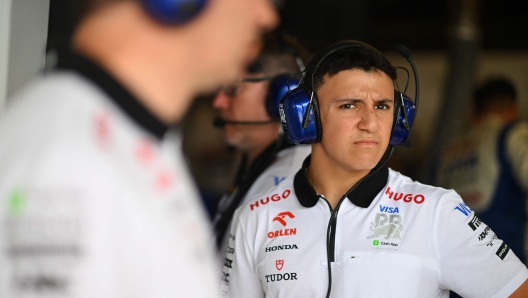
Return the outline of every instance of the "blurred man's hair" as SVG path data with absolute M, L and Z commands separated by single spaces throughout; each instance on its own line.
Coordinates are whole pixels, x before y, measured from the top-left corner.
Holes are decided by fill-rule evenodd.
M 484 113 L 497 104 L 516 104 L 517 100 L 517 93 L 515 88 L 513 84 L 508 79 L 502 78 L 491 78 L 486 81 L 474 91 L 474 100 L 475 110 L 477 114 Z
M 273 32 L 275 33 L 270 33 L 264 36 L 264 45 L 259 55 L 253 63 L 249 65 L 247 71 L 251 74 L 262 73 L 267 76 L 273 76 L 285 73 L 291 74 L 298 73 L 301 71 L 300 67 L 296 59 L 300 59 L 299 52 L 300 42 L 294 45 L 291 41 L 293 38 L 281 33 Z
M 77 23 L 89 14 L 94 11 L 98 9 L 107 5 L 120 2 L 131 1 L 140 1 L 138 0 L 73 0 L 71 3 L 72 9 L 74 16 L 77 21 Z

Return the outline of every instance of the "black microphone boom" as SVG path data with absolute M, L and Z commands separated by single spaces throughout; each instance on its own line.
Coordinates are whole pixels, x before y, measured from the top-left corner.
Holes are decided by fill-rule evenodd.
M 411 57 L 411 52 L 408 48 L 401 44 L 397 44 L 396 46 L 396 50 L 409 62 L 413 71 L 413 74 L 415 78 L 415 104 L 414 102 L 415 106 L 416 112 L 418 108 L 419 99 L 420 95 L 420 88 L 418 74 L 414 63 Z
M 216 127 L 222 127 L 226 125 L 227 124 L 246 125 L 260 125 L 278 122 L 278 120 L 257 121 L 236 121 L 226 120 L 222 118 L 218 117 L 216 117 L 213 121 L 213 126 Z

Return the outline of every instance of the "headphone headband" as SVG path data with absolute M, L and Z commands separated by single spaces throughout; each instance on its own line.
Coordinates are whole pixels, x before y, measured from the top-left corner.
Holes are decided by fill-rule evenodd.
M 313 79 L 318 69 L 328 56 L 336 52 L 346 48 L 361 47 L 369 49 L 373 51 L 385 59 L 382 53 L 370 45 L 359 41 L 351 40 L 346 40 L 331 44 L 315 55 L 306 67 L 305 74 L 310 75 L 311 79 L 306 79 L 306 75 L 301 81 L 299 87 L 287 93 L 282 99 L 279 107 L 283 128 L 292 143 L 299 144 L 317 143 L 321 141 L 323 132 L 319 115 L 318 100 L 313 88 Z M 393 127 L 389 144 L 390 146 L 409 145 L 408 139 L 416 113 L 416 106 L 409 97 L 395 90 Z M 416 86 L 418 86 L 418 79 L 415 67 L 410 56 L 410 51 L 406 50 L 402 55 L 408 60 L 412 67 L 416 82 Z M 419 94 L 419 90 L 417 87 L 416 102 L 417 104 Z
M 352 40 L 344 40 L 332 44 L 326 47 L 315 55 L 310 61 L 307 66 L 305 70 L 307 74 L 315 75 L 315 73 L 324 60 L 330 55 L 345 48 L 352 47 L 363 47 L 371 49 L 381 55 L 379 51 L 370 45 L 360 41 Z

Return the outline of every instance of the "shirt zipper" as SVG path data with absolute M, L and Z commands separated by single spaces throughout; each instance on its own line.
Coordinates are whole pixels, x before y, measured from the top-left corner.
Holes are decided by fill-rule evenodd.
M 329 202 L 321 194 L 321 198 L 323 198 L 327 203 L 329 207 L 331 213 L 331 217 L 329 222 L 330 234 L 330 238 L 328 250 L 330 254 L 330 262 L 335 262 L 335 243 L 336 233 L 337 217 L 340 206 L 342 202 L 346 197 L 347 196 L 343 196 L 338 203 L 335 209 L 333 211 Z

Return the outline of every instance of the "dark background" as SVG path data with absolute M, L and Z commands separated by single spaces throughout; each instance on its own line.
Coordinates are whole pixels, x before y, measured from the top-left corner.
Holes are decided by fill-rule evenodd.
M 338 39 L 349 38 L 362 40 L 375 46 L 382 51 L 393 48 L 396 43 L 403 43 L 413 50 L 441 50 L 448 47 L 448 35 L 451 22 L 457 17 L 460 3 L 465 1 L 429 0 L 285 0 L 278 6 L 283 20 L 279 29 L 297 36 L 313 50 Z M 476 5 L 477 19 L 481 32 L 481 44 L 484 49 L 528 49 L 528 2 L 521 0 L 490 0 L 474 1 Z M 76 19 L 74 0 L 51 0 L 50 7 L 48 49 L 67 43 Z

